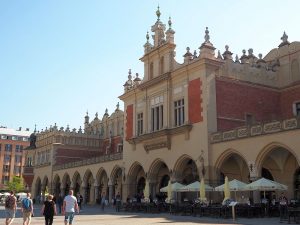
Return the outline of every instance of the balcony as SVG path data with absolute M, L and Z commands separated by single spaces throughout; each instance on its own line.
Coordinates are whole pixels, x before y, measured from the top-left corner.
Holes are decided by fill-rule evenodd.
M 185 134 L 185 140 L 189 140 L 189 134 L 192 129 L 193 126 L 190 124 L 185 124 L 185 125 L 177 127 L 164 129 L 134 137 L 126 141 L 133 145 L 133 146 L 135 150 L 135 145 L 139 143 L 143 143 L 145 151 L 148 153 L 148 151 L 163 148 L 171 149 L 171 137 L 174 135 L 181 134 Z

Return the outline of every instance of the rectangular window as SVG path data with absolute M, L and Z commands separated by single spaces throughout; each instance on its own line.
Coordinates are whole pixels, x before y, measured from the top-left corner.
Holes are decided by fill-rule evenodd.
M 180 99 L 182 100 L 175 101 L 174 104 L 174 114 L 175 126 L 179 126 L 183 125 L 185 120 L 184 103 L 184 99 Z
M 18 155 L 15 156 L 15 161 L 16 163 L 20 163 L 22 159 L 22 156 Z
M 14 166 L 14 173 L 16 174 L 20 174 L 21 172 L 21 167 L 19 166 Z
M 12 140 L 18 140 L 18 137 L 16 136 L 12 136 Z
M 7 139 L 7 135 L 1 135 L 1 139 Z
M 161 106 L 158 106 L 151 108 L 151 129 L 152 131 L 156 131 L 162 129 L 163 125 L 163 105 L 159 105 Z
M 10 144 L 6 144 L 5 147 L 5 151 L 10 152 L 11 152 L 12 148 L 12 145 Z
M 2 184 L 7 184 L 9 181 L 9 176 L 3 176 L 2 179 Z
M 295 102 L 296 116 L 300 116 L 300 102 L 296 103 Z
M 10 166 L 8 165 L 4 165 L 3 168 L 3 172 L 5 173 L 10 172 Z
M 28 141 L 28 138 L 27 137 L 23 137 L 23 141 Z
M 139 113 L 137 116 L 137 134 L 138 136 L 143 134 L 143 113 Z
M 6 163 L 10 163 L 11 159 L 11 156 L 9 155 L 5 155 L 4 158 L 4 162 Z
M 254 119 L 253 115 L 249 114 L 246 114 L 245 118 L 246 116 L 245 121 L 246 119 L 246 125 L 249 126 L 253 125 L 254 123 Z
M 123 144 L 118 144 L 117 151 L 118 153 L 123 152 Z

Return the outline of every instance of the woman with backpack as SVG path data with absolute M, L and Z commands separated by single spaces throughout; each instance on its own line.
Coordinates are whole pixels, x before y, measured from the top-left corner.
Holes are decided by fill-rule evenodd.
M 17 203 L 16 198 L 13 191 L 10 191 L 10 195 L 6 198 L 5 203 L 5 209 L 6 219 L 5 223 L 6 225 L 10 225 L 13 221 L 15 217 L 16 208 L 17 206 L 16 201 Z
M 47 198 L 47 200 L 45 201 L 41 211 L 42 215 L 44 215 L 45 219 L 45 225 L 52 225 L 53 221 L 54 214 L 55 215 L 57 215 L 56 206 L 54 201 L 53 200 L 53 195 L 48 195 Z

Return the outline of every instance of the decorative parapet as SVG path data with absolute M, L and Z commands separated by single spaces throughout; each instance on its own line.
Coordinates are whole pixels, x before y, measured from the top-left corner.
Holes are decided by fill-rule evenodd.
M 215 143 L 227 141 L 244 138 L 256 136 L 263 135 L 291 130 L 296 129 L 300 129 L 300 117 L 296 117 L 296 118 L 287 119 L 282 121 L 275 121 L 267 123 L 245 127 L 236 128 L 236 129 L 223 132 L 220 132 L 214 133 L 210 135 L 210 141 L 211 143 Z
M 104 156 L 90 158 L 78 161 L 76 161 L 59 165 L 52 166 L 54 171 L 61 170 L 83 166 L 100 163 L 111 161 L 119 160 L 123 158 L 123 153 L 115 153 L 117 154 L 102 155 Z

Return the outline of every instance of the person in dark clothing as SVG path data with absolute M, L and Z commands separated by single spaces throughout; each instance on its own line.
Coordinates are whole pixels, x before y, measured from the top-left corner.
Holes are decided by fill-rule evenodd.
M 119 192 L 118 192 L 116 196 L 115 195 L 116 208 L 116 212 L 120 212 L 121 204 L 121 196 Z
M 60 194 L 57 199 L 57 203 L 56 201 L 58 208 L 59 214 L 61 214 L 63 202 L 63 198 L 61 194 Z
M 52 225 L 53 221 L 54 214 L 55 215 L 57 215 L 56 206 L 54 200 L 53 202 L 53 197 L 52 195 L 48 195 L 47 198 L 47 200 L 45 201 L 41 211 L 42 215 L 44 215 L 45 219 L 45 225 Z

